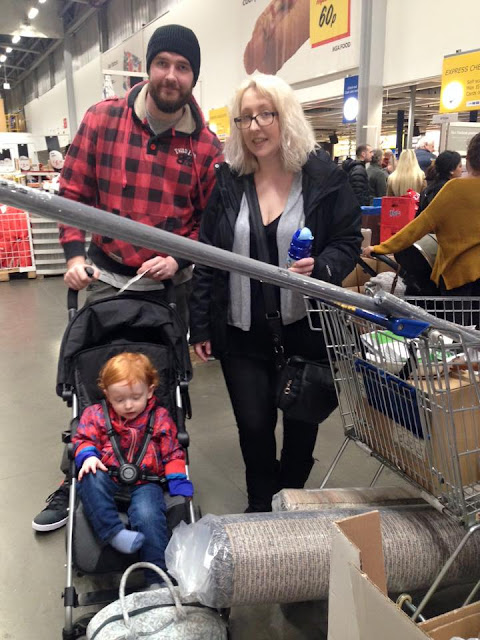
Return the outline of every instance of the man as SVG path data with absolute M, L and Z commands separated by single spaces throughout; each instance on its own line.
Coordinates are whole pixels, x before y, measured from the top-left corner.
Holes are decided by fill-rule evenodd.
M 68 152 L 60 179 L 60 194 L 67 198 L 89 204 L 125 217 L 193 239 L 197 239 L 201 213 L 211 193 L 215 180 L 214 164 L 223 160 L 220 142 L 206 126 L 201 110 L 191 94 L 200 72 L 200 48 L 195 34 L 188 28 L 176 24 L 158 27 L 148 43 L 146 61 L 148 81 L 134 86 L 123 99 L 112 98 L 92 106 L 86 113 Z M 88 287 L 87 302 L 116 293 L 136 273 L 146 274 L 129 289 L 144 292 L 151 296 L 163 298 L 163 280 L 172 279 L 175 285 L 178 312 L 187 320 L 188 294 L 192 270 L 190 261 L 173 256 L 164 255 L 112 238 L 94 234 L 87 255 L 93 269 L 92 278 L 86 273 L 85 234 L 79 229 L 60 225 L 60 239 L 68 262 L 64 279 L 69 288 L 78 290 Z M 49 531 L 63 526 L 67 519 L 68 488 L 65 483 L 47 499 L 47 507 L 34 518 L 32 525 L 36 531 Z
M 369 184 L 370 194 L 372 198 L 385 196 L 387 189 L 387 176 L 381 166 L 383 155 L 383 151 L 380 149 L 375 149 L 372 153 L 370 165 L 367 170 Z
M 433 153 L 434 149 L 434 141 L 424 136 L 418 140 L 415 152 L 420 168 L 425 172 L 431 164 L 434 159 L 436 159 L 436 155 Z
M 366 206 L 370 205 L 370 194 L 368 177 L 365 164 L 371 162 L 372 153 L 372 149 L 370 145 L 359 145 L 356 150 L 356 161 L 351 158 L 347 158 L 342 164 L 343 169 L 347 172 L 350 183 L 360 205 L 361 206 Z

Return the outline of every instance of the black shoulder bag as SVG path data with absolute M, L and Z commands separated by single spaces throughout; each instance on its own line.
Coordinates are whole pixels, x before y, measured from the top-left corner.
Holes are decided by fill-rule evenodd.
M 336 392 L 330 365 L 325 363 L 308 360 L 300 356 L 295 356 L 285 359 L 282 341 L 282 330 L 280 314 L 276 301 L 273 286 L 262 282 L 262 288 L 268 325 L 272 335 L 274 350 L 275 363 L 278 374 L 276 397 L 276 404 L 289 418 L 310 423 L 319 423 L 326 419 L 338 405 Z M 266 263 L 270 263 L 266 237 L 257 196 L 253 180 L 249 177 L 245 177 L 245 194 L 249 209 L 251 227 L 256 235 L 258 258 Z

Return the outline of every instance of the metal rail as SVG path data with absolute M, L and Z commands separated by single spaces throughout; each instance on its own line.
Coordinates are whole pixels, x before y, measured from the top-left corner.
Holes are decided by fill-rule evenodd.
M 356 307 L 377 313 L 390 314 L 403 318 L 412 318 L 425 321 L 436 329 L 459 334 L 468 342 L 478 342 L 478 332 L 462 328 L 449 322 L 437 318 L 385 292 L 380 292 L 373 297 L 365 296 L 319 280 L 293 273 L 285 269 L 185 238 L 170 232 L 159 229 L 68 199 L 46 192 L 39 191 L 7 180 L 0 180 L 0 202 L 26 210 L 87 231 L 112 237 L 153 250 L 173 255 L 215 268 L 236 272 L 249 277 L 288 289 L 292 289 L 304 295 L 330 302 Z

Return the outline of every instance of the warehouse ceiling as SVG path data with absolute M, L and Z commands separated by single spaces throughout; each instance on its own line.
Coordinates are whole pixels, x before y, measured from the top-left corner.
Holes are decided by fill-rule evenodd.
M 63 41 L 65 35 L 74 31 L 80 24 L 103 4 L 106 0 L 1 0 L 0 37 L 0 81 L 4 82 L 6 77 L 12 88 L 23 79 Z M 29 18 L 29 11 L 33 8 L 38 8 L 38 15 Z M 15 36 L 20 38 L 18 42 L 11 42 Z

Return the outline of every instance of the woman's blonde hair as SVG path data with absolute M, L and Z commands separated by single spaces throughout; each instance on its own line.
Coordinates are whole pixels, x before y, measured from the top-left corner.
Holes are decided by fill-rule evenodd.
M 259 94 L 272 102 L 273 109 L 278 112 L 278 119 L 280 131 L 280 142 L 281 154 L 284 166 L 287 171 L 298 172 L 306 162 L 309 154 L 317 148 L 313 130 L 306 118 L 300 103 L 289 85 L 277 76 L 261 74 L 257 74 L 246 79 L 236 91 L 230 110 L 230 126 L 231 132 L 225 146 L 225 156 L 231 167 L 241 175 L 251 173 L 259 167 L 254 155 L 249 151 L 244 143 L 242 133 L 236 126 L 233 119 L 241 114 L 241 106 L 244 93 L 249 89 L 255 89 Z
M 388 192 L 396 196 L 401 196 L 405 194 L 409 188 L 417 192 L 421 192 L 424 187 L 425 181 L 425 175 L 418 163 L 415 152 L 410 148 L 401 152 L 396 169 L 388 178 Z
M 148 357 L 141 353 L 123 352 L 109 359 L 102 368 L 99 375 L 98 383 L 100 390 L 105 391 L 110 385 L 126 381 L 129 385 L 141 382 L 149 386 L 157 387 L 159 383 L 159 377 L 157 371 Z

